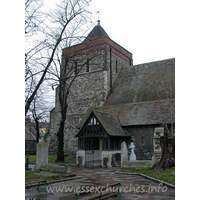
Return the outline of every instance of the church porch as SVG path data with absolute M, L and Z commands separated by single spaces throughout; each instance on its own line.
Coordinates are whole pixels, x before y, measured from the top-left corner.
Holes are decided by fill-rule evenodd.
M 123 131 L 119 125 L 114 117 L 109 115 L 110 114 L 103 113 L 91 112 L 77 135 L 78 139 L 78 150 L 76 154 L 76 162 L 78 166 L 93 167 L 100 166 L 105 167 L 109 167 L 116 166 L 116 162 L 121 160 L 121 143 L 124 141 L 128 142 L 130 136 Z

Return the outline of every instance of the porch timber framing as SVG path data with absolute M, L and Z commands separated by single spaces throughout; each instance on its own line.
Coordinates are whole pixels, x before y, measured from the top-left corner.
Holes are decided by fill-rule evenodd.
M 101 123 L 98 119 L 93 112 L 92 112 L 89 118 L 88 118 L 83 126 L 79 132 L 77 136 L 78 138 L 78 149 L 87 150 L 97 150 L 95 147 L 98 146 L 98 148 L 102 150 L 102 151 L 106 150 L 110 151 L 111 150 L 119 150 L 122 141 L 126 141 L 127 142 L 128 137 L 118 136 L 112 136 L 108 134 L 108 133 Z M 103 141 L 102 142 L 101 144 L 102 148 L 98 145 L 96 145 L 97 140 L 96 142 L 95 138 L 99 138 Z M 91 148 L 92 145 L 94 148 L 94 149 Z M 105 143 L 106 141 L 106 145 Z M 111 146 L 112 144 L 112 148 Z
M 110 136 L 105 129 L 101 124 L 94 114 L 95 113 L 92 113 L 80 131 L 78 135 L 78 149 L 83 149 L 86 150 L 85 144 L 85 140 L 87 139 L 94 138 L 101 138 L 102 140 L 102 150 L 105 150 L 104 147 L 105 144 L 104 143 L 105 139 L 107 139 L 107 146 L 106 150 L 110 150 Z M 81 146 L 80 144 L 81 138 L 83 144 L 82 148 L 79 146 Z M 95 124 L 94 122 L 95 120 Z

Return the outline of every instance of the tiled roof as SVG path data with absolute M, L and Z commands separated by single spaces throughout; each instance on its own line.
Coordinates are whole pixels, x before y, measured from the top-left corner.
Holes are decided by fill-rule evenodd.
M 83 119 L 79 124 L 79 127 L 80 129 L 76 136 L 77 137 L 81 131 L 81 130 L 86 122 L 87 122 L 87 120 L 90 116 L 93 113 L 99 121 L 106 131 L 110 136 L 118 136 L 129 137 L 130 135 L 124 131 L 120 125 L 120 124 L 119 120 L 117 116 L 113 114 L 100 111 L 96 110 L 94 109 L 96 108 L 92 108 L 88 110 L 88 111 L 85 115 Z
M 147 101 L 151 101 L 167 99 L 175 99 L 175 59 L 169 59 L 155 62 L 148 63 L 127 67 L 121 68 L 116 78 L 112 88 L 108 94 L 106 100 L 104 104 L 105 106 L 121 104 Z
M 108 34 L 107 34 L 103 28 L 101 26 L 99 22 L 92 30 L 88 35 L 84 41 L 84 42 L 89 41 L 91 41 L 101 37 L 104 37 L 105 36 L 109 38 Z
M 96 110 L 104 112 L 106 112 L 117 115 L 119 119 L 121 126 L 145 125 L 157 124 L 170 123 L 174 123 L 175 121 L 175 100 L 173 99 L 171 100 L 167 99 L 169 100 L 164 100 L 150 101 L 134 103 L 117 105 L 100 107 L 96 108 Z
M 151 101 L 135 103 L 124 104 L 108 106 L 98 107 L 92 109 L 97 112 L 101 112 L 109 114 L 112 116 L 117 116 L 119 125 L 122 126 L 146 125 L 160 124 L 167 123 L 174 123 L 175 121 L 175 101 L 174 99 L 170 100 L 169 99 L 167 100 L 163 100 Z M 86 120 L 89 115 L 88 111 L 80 123 L 79 128 L 84 124 Z M 110 123 L 106 120 L 102 120 L 103 123 L 108 124 Z
M 102 125 L 110 136 L 126 136 L 124 137 L 130 136 L 121 128 L 119 120 L 117 116 L 113 114 L 103 112 L 95 111 L 94 112 L 94 113 Z

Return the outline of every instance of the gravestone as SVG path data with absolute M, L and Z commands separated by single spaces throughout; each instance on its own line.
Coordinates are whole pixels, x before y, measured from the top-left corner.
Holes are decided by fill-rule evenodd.
M 56 173 L 66 173 L 66 166 L 55 164 L 42 164 L 39 169 L 42 171 L 46 171 Z
M 155 164 L 156 162 L 156 157 L 154 156 L 152 156 L 151 165 L 151 167 L 152 169 Z
M 130 161 L 136 160 L 136 156 L 134 152 L 134 150 L 135 146 L 133 142 L 131 142 L 131 144 L 129 148 L 131 149 Z
M 48 144 L 45 142 L 43 141 L 37 144 L 36 157 L 36 168 L 39 169 L 41 165 L 48 165 Z
M 72 172 L 70 164 L 68 165 L 66 165 L 65 167 L 65 171 L 68 175 L 69 174 Z
M 157 160 L 160 160 L 162 153 L 161 147 L 160 144 L 160 137 L 164 135 L 164 127 L 156 127 L 154 130 L 154 134 L 153 143 L 154 149 L 153 156 L 155 156 Z
M 126 142 L 122 142 L 121 147 L 121 169 L 123 165 L 123 162 L 128 160 L 128 151 L 127 147 Z

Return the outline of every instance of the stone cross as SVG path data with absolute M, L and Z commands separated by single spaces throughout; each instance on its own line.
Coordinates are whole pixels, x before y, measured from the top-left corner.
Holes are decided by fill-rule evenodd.
M 131 149 L 130 161 L 135 160 L 136 160 L 136 156 L 134 152 L 134 150 L 135 146 L 133 142 L 131 142 L 131 144 L 129 148 Z

